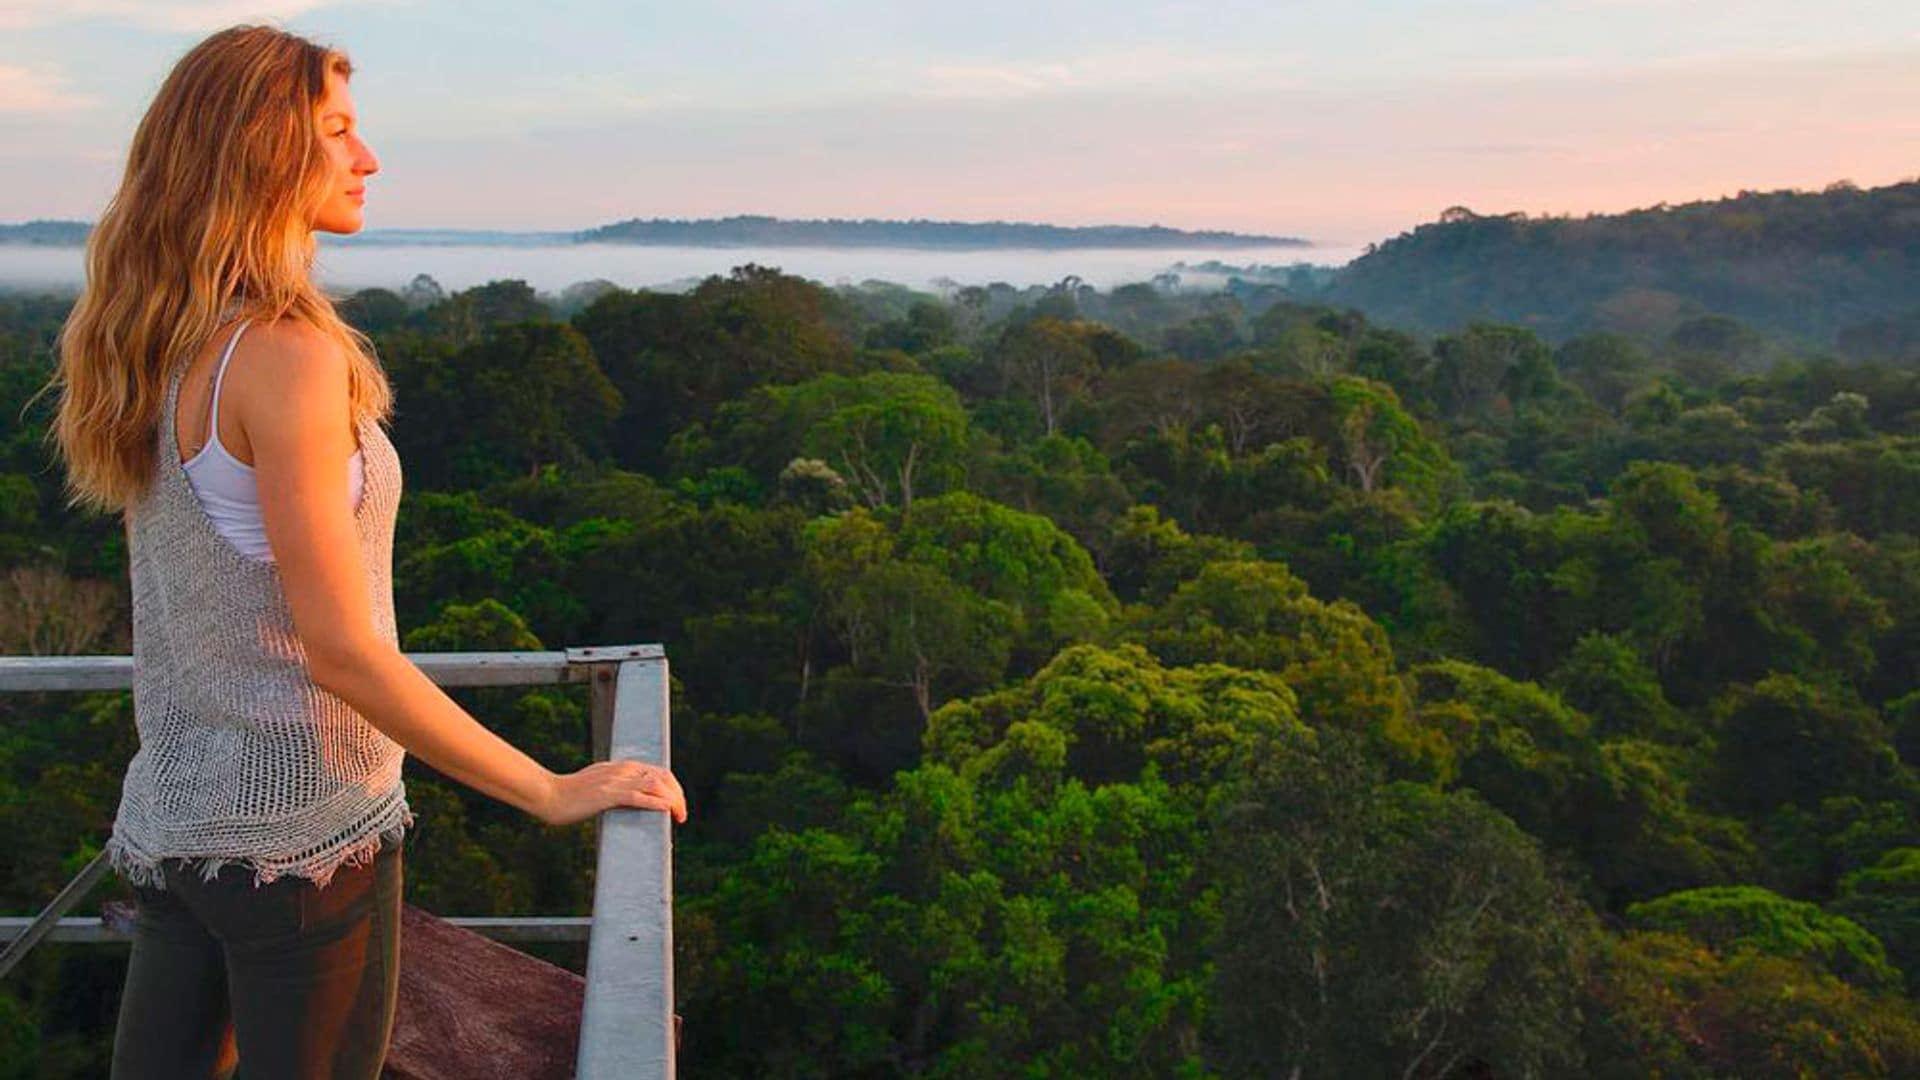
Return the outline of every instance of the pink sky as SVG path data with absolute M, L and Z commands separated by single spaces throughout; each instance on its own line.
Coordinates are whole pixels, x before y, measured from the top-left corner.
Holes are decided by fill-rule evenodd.
M 441 0 L 291 0 L 287 26 L 351 49 L 364 130 L 386 165 L 369 189 L 370 226 L 571 230 L 631 217 L 701 217 L 737 214 L 1154 224 L 1300 235 L 1336 246 L 1384 239 L 1461 204 L 1482 212 L 1587 213 L 1722 197 L 1742 190 L 1817 189 L 1843 177 L 1868 188 L 1920 176 L 1920 2 L 1828 0 L 1817 8 L 1785 0 L 1380 0 L 1358 5 L 1222 1 L 1200 8 L 1132 0 L 1064 0 L 1059 5 L 977 0 L 978 10 L 905 8 L 875 1 L 687 6 L 583 0 L 553 10 L 485 4 L 485 19 Z M 0 0 L 0 218 L 93 218 L 112 188 L 132 125 L 168 64 L 205 29 L 233 18 L 232 2 Z

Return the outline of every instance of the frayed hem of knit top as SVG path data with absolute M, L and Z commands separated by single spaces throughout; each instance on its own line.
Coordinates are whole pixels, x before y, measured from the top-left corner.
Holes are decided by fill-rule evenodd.
M 405 831 L 414 825 L 414 815 L 404 800 L 394 805 L 400 818 L 357 839 L 291 863 L 271 856 L 251 855 L 224 856 L 212 855 L 163 856 L 149 857 L 129 849 L 118 835 L 111 836 L 103 847 L 111 868 L 130 885 L 165 892 L 164 863 L 172 862 L 181 869 L 196 868 L 202 881 L 211 881 L 226 865 L 237 865 L 253 869 L 254 887 L 267 885 L 284 876 L 311 879 L 317 888 L 324 888 L 340 868 L 370 864 L 385 842 L 397 847 L 403 842 Z M 391 810 L 385 817 L 393 817 Z

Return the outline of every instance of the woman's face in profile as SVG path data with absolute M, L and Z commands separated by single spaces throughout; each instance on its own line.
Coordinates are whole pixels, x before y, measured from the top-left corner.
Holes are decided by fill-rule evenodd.
M 379 164 L 371 149 L 360 139 L 356 113 L 346 78 L 336 72 L 328 72 L 325 94 L 317 107 L 319 137 L 331 167 L 323 198 L 312 216 L 311 227 L 316 230 L 344 234 L 356 233 L 363 226 L 366 178 L 379 170 Z

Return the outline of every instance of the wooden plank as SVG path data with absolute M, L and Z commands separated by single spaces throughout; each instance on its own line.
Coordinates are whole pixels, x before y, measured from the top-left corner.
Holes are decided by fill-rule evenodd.
M 564 1080 L 573 1076 L 583 984 L 580 976 L 485 938 L 407 904 L 403 905 L 399 999 L 383 1076 L 395 1080 L 471 1080 L 476 1077 L 512 1077 L 527 1080 Z
M 582 1080 L 665 1080 L 675 1075 L 676 1057 L 673 1009 L 671 819 L 665 812 L 615 808 L 602 814 L 577 1076 Z M 670 766 L 668 667 L 665 657 L 621 662 L 617 676 L 610 759 L 638 759 Z

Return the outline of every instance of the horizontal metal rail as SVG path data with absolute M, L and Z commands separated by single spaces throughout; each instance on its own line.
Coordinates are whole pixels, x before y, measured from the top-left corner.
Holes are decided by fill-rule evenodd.
M 406 657 L 442 687 L 460 687 L 559 684 L 591 680 L 596 666 L 634 659 L 665 660 L 664 647 L 654 644 L 626 646 L 569 648 L 561 651 L 408 653 Z M 78 655 L 74 656 L 0 656 L 0 692 L 126 690 L 132 687 L 133 657 L 124 655 Z
M 448 916 L 444 921 L 497 941 L 510 942 L 583 942 L 588 940 L 592 918 L 588 916 L 514 916 L 492 917 Z M 41 940 L 69 943 L 111 943 L 131 940 L 129 931 L 110 920 L 97 917 L 62 917 Z M 33 920 L 23 916 L 0 916 L 0 940 L 12 941 L 18 938 Z

